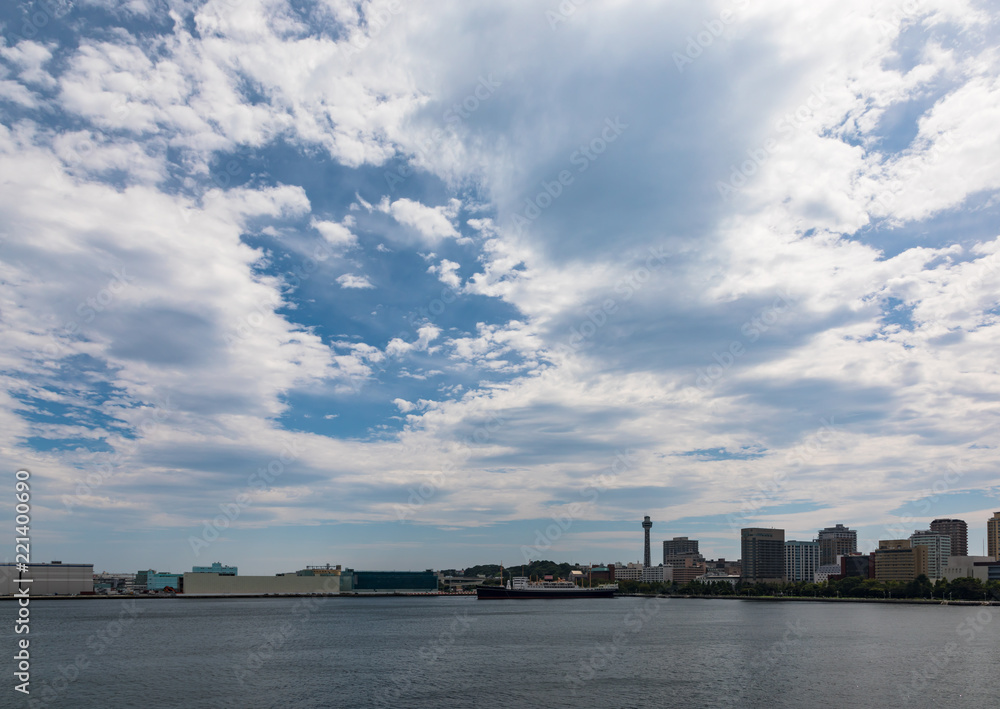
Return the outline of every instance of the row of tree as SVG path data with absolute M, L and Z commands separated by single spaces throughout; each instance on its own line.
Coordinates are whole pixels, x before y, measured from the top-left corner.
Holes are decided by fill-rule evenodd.
M 1000 601 L 1000 581 L 983 582 L 972 578 L 961 578 L 948 581 L 941 579 L 932 583 L 924 574 L 909 582 L 884 581 L 858 577 L 852 577 L 820 583 L 800 582 L 777 584 L 746 584 L 739 582 L 734 586 L 727 582 L 704 583 L 695 581 L 683 585 L 675 583 L 647 583 L 635 581 L 618 581 L 620 592 L 633 593 L 679 595 L 720 595 L 870 598 L 974 600 L 987 600 Z

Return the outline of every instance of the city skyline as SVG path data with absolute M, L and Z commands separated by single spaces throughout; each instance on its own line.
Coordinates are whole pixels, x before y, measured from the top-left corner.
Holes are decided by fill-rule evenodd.
M 679 546 L 706 560 L 725 559 L 731 562 L 741 561 L 742 553 L 737 535 L 737 553 L 731 555 L 714 553 L 711 549 L 700 549 L 702 539 L 688 536 L 671 536 L 658 541 L 648 534 L 654 522 L 646 515 L 642 521 L 643 539 L 641 544 L 632 543 L 640 553 L 627 552 L 614 556 L 562 555 L 554 552 L 550 556 L 534 553 L 530 561 L 548 560 L 558 563 L 570 563 L 585 566 L 593 564 L 642 564 L 648 538 L 654 550 L 651 554 L 652 567 L 666 563 L 666 550 Z M 378 566 L 370 559 L 350 560 L 345 557 L 303 560 L 297 556 L 298 561 L 285 561 L 281 567 L 269 567 L 265 570 L 254 558 L 247 562 L 228 559 L 225 564 L 233 563 L 233 569 L 244 566 L 254 574 L 286 573 L 290 567 L 297 564 L 303 568 L 310 566 L 334 565 L 362 569 L 374 569 Z M 948 536 L 946 532 L 936 532 L 929 526 L 905 532 L 902 526 L 886 527 L 882 537 L 870 540 L 859 537 L 856 553 L 866 556 L 878 549 L 882 541 L 894 539 L 908 539 L 914 536 L 937 534 Z M 447 562 L 422 566 L 418 564 L 400 567 L 377 567 L 389 570 L 421 570 L 425 568 L 442 569 L 452 568 L 459 569 L 482 564 L 499 563 L 486 558 L 477 558 L 468 563 Z M 801 539 L 778 527 L 763 527 L 758 529 L 779 531 L 783 533 L 782 543 L 804 544 L 821 543 L 823 532 L 831 531 L 835 527 L 828 527 L 816 530 L 813 534 L 798 535 Z M 168 564 L 161 567 L 141 563 L 137 568 L 171 572 L 177 570 Z M 126 568 L 110 567 L 99 570 L 108 573 L 129 572 Z M 835 529 L 856 533 L 856 529 L 838 522 Z M 987 549 L 977 552 L 970 548 L 970 557 L 988 556 Z M 504 562 L 511 568 L 517 567 L 520 561 Z M 965 520 L 947 519 L 946 522 L 965 522 Z M 196 564 L 190 568 L 207 568 L 202 564 Z M 529 549 L 534 552 L 543 551 L 537 546 Z M 819 566 L 820 557 L 818 555 L 815 564 Z M 95 573 L 100 565 L 94 564 Z M 740 529 L 740 535 L 748 529 Z M 216 560 L 213 565 L 220 563 Z M 179 569 L 184 567 L 175 565 Z

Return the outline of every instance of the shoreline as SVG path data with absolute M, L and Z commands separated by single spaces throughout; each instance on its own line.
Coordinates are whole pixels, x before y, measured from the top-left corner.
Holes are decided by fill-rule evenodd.
M 637 594 L 629 594 L 640 597 L 653 597 L 667 599 L 682 599 L 731 600 L 766 602 L 821 602 L 844 603 L 866 603 L 947 606 L 951 605 L 966 606 L 1000 606 L 1000 601 L 994 600 L 958 600 L 894 598 L 822 597 L 774 596 L 699 595 Z
M 156 600 L 197 599 L 220 600 L 258 598 L 285 599 L 306 598 L 407 598 L 476 597 L 476 592 L 419 593 L 345 593 L 327 594 L 313 593 L 291 594 L 195 594 L 157 595 L 149 594 L 127 595 L 109 595 L 105 594 L 29 596 L 32 601 L 55 600 Z M 718 600 L 764 602 L 860 603 L 895 604 L 934 606 L 1000 606 L 1000 600 L 960 600 L 832 597 L 761 596 L 709 595 L 623 594 L 615 594 L 615 598 L 624 597 L 658 599 L 695 600 Z M 24 597 L 16 596 L 0 596 L 0 601 L 12 601 Z
M 32 595 L 27 597 L 32 601 L 53 600 L 161 600 L 186 599 L 217 599 L 276 598 L 357 598 L 435 597 L 476 596 L 475 592 L 456 592 L 452 593 L 434 592 L 416 592 L 412 593 L 301 593 L 279 594 L 186 594 L 182 593 L 173 595 L 143 594 L 108 594 L 64 595 Z M 0 601 L 11 601 L 25 597 L 7 595 L 0 597 Z

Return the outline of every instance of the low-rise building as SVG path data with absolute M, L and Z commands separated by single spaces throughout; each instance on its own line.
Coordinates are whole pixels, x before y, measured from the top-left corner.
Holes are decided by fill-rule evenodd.
M 728 574 L 710 570 L 693 580 L 706 584 L 717 583 L 728 583 L 735 587 L 740 581 L 742 577 L 738 574 Z
M 146 589 L 150 592 L 156 592 L 169 591 L 180 592 L 184 590 L 183 584 L 184 578 L 187 574 L 182 573 L 164 572 L 155 572 L 151 571 L 146 573 Z
M 987 556 L 951 556 L 942 571 L 942 578 L 949 582 L 959 578 L 975 578 L 985 583 L 990 580 L 990 571 L 994 564 L 1000 572 L 1000 563 Z
M 50 563 L 29 563 L 25 565 L 26 569 L 21 571 L 15 563 L 0 564 L 0 595 L 15 595 L 23 588 L 30 587 L 30 596 L 93 594 L 94 590 L 94 579 L 93 564 L 65 564 L 60 561 L 54 561 Z M 30 583 L 18 583 L 18 579 L 31 579 Z
M 229 575 L 234 576 L 238 575 L 238 569 L 234 566 L 225 566 L 218 562 L 214 562 L 211 566 L 204 567 L 192 566 L 192 573 L 213 573 L 223 575 Z
M 674 568 L 668 565 L 659 564 L 658 566 L 645 568 L 642 570 L 641 581 L 648 583 L 671 583 L 673 580 L 673 574 Z
M 615 581 L 642 581 L 643 564 L 639 563 L 631 563 L 626 564 L 617 563 L 613 567 L 614 572 L 613 577 Z
M 818 566 L 814 575 L 814 583 L 822 583 L 827 581 L 832 577 L 839 577 L 841 570 L 841 565 L 836 563 Z
M 313 594 L 340 594 L 340 578 L 332 576 L 300 576 L 296 574 L 287 574 L 272 576 L 243 576 L 227 574 L 216 574 L 200 572 L 191 572 L 183 574 L 183 592 L 187 595 L 290 595 Z

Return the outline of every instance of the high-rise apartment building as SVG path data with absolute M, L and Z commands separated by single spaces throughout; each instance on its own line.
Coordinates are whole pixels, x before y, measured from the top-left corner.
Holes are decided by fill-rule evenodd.
M 784 542 L 784 558 L 785 580 L 791 582 L 805 581 L 814 582 L 816 572 L 819 566 L 820 554 L 820 547 L 818 542 L 812 541 L 796 541 L 792 540 Z
M 852 554 L 857 551 L 857 532 L 839 523 L 832 527 L 828 527 L 818 531 L 817 537 L 820 547 L 820 565 L 828 565 L 837 563 L 837 556 Z
M 947 567 L 951 549 L 951 536 L 944 534 L 940 534 L 931 530 L 916 530 L 910 539 L 913 546 L 923 546 L 927 548 L 927 570 L 926 574 L 931 581 L 935 581 L 943 576 L 943 571 Z
M 968 526 L 965 521 L 957 519 L 936 519 L 930 523 L 930 531 L 942 534 L 947 534 L 951 539 L 951 556 L 968 556 Z
M 995 560 L 1000 560 L 1000 512 L 995 512 L 993 518 L 987 519 L 987 533 L 988 555 Z
M 746 528 L 741 530 L 742 580 L 746 583 L 781 583 L 784 578 L 784 530 L 763 528 Z

